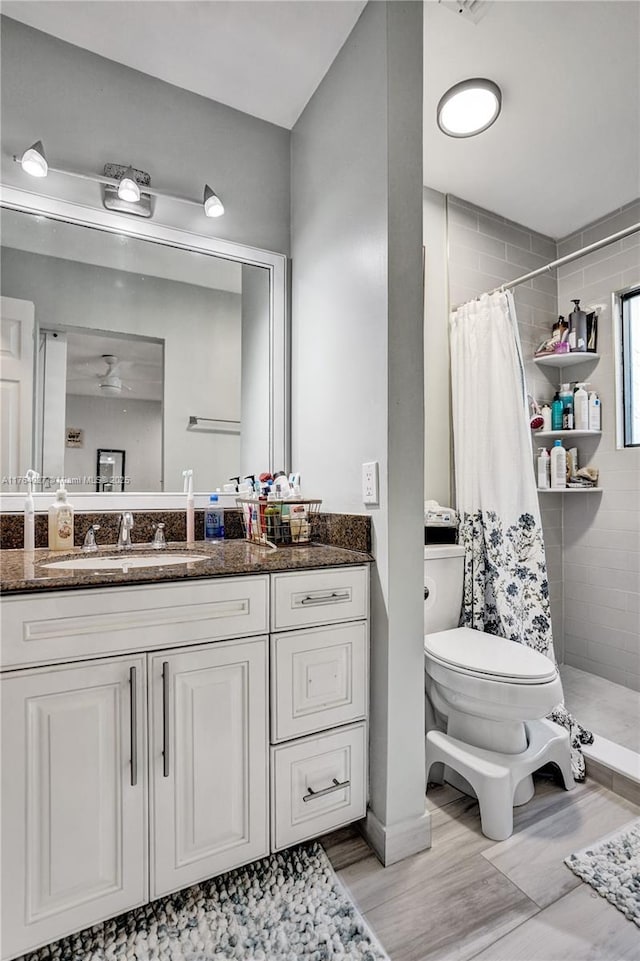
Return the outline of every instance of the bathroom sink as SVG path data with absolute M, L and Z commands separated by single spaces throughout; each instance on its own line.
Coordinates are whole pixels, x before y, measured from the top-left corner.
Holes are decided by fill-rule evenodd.
M 102 570 L 125 571 L 134 569 L 170 566 L 199 562 L 209 559 L 208 555 L 174 552 L 158 553 L 144 555 L 123 553 L 115 556 L 85 556 L 50 562 L 43 563 L 43 568 L 70 571 Z

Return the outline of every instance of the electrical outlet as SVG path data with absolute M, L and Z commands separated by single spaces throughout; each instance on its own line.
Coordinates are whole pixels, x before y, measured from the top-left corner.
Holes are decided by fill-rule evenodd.
M 378 462 L 371 462 L 362 464 L 362 484 L 363 504 L 374 505 L 379 504 L 378 478 Z

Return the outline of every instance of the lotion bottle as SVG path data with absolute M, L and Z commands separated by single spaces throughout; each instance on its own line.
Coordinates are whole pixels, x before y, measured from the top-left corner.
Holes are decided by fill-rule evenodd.
M 74 509 L 67 501 L 67 492 L 64 486 L 63 477 L 60 481 L 60 487 L 56 492 L 56 499 L 48 511 L 48 545 L 50 551 L 62 551 L 72 549 L 74 544 Z
M 588 394 L 588 430 L 601 431 L 601 402 L 596 392 L 593 391 Z
M 551 430 L 556 431 L 562 429 L 563 415 L 563 405 L 558 392 L 556 392 L 551 407 Z
M 551 489 L 562 489 L 566 488 L 566 479 L 567 459 L 566 452 L 561 440 L 556 440 L 551 453 L 550 462 L 550 485 Z
M 578 383 L 576 391 L 574 395 L 574 428 L 577 430 L 589 430 L 589 401 L 587 392 L 585 389 L 586 383 Z
M 546 448 L 540 448 L 537 464 L 537 483 L 538 489 L 543 490 L 549 489 L 550 485 L 550 460 L 548 452 Z

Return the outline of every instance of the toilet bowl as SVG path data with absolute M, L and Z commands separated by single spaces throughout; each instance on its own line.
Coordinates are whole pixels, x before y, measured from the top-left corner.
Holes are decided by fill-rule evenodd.
M 428 702 L 426 739 L 427 781 L 445 779 L 465 792 L 479 797 L 483 832 L 497 841 L 509 836 L 512 830 L 512 808 L 528 801 L 535 792 L 531 772 L 551 760 L 559 766 L 566 789 L 572 788 L 568 732 L 544 719 L 563 699 L 562 685 L 556 665 L 543 654 L 521 644 L 465 627 L 456 627 L 462 600 L 463 549 L 456 544 L 431 548 L 425 546 L 425 689 Z M 435 622 L 436 630 L 428 630 Z

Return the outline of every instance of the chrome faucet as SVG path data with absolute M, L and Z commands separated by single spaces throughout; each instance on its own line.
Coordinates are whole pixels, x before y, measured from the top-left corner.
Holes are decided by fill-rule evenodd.
M 86 534 L 83 545 L 82 550 L 86 552 L 94 552 L 98 550 L 98 547 L 96 541 L 95 532 L 100 529 L 100 525 L 96 524 L 92 524 L 89 528 Z
M 132 512 L 126 511 L 121 515 L 120 522 L 117 548 L 120 550 L 132 550 L 131 531 L 134 525 L 134 522 Z
M 164 531 L 165 525 L 164 523 L 153 524 L 155 532 L 152 544 L 152 548 L 158 550 L 166 548 L 166 540 Z

